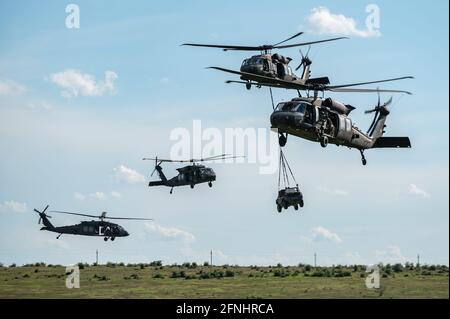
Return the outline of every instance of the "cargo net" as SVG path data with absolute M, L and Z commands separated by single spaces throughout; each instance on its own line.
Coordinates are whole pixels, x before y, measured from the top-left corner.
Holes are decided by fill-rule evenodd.
M 278 187 L 279 191 L 283 188 L 285 189 L 290 188 L 290 177 L 298 189 L 298 184 L 293 173 L 285 156 L 281 148 L 280 147 L 279 166 Z

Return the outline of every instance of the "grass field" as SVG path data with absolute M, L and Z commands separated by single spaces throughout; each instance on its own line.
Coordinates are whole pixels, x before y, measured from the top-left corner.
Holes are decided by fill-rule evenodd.
M 0 298 L 445 298 L 449 298 L 449 287 L 448 266 L 431 266 L 418 268 L 398 266 L 384 266 L 381 271 L 381 289 L 367 289 L 365 285 L 366 274 L 363 266 L 315 268 L 309 266 L 289 267 L 275 266 L 277 267 L 200 266 L 189 264 L 183 266 L 133 265 L 112 264 L 95 266 L 84 265 L 80 266 L 80 289 L 68 289 L 65 285 L 66 275 L 64 266 L 48 266 L 38 264 L 19 267 L 0 267 Z

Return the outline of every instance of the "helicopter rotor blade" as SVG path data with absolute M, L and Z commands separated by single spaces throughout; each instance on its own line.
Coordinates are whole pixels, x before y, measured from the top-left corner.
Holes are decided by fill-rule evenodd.
M 342 85 L 326 86 L 325 88 L 328 90 L 342 88 L 346 88 L 355 86 L 359 86 L 363 85 L 379 83 L 389 82 L 407 79 L 414 79 L 414 77 L 412 76 L 404 76 L 406 77 L 401 77 L 388 79 L 375 81 L 363 82 L 348 84 Z
M 67 214 L 72 215 L 82 216 L 86 217 L 101 218 L 101 216 L 95 215 L 85 214 L 69 212 L 61 211 L 50 211 L 53 213 Z
M 260 51 L 262 47 L 258 46 L 246 46 L 226 45 L 217 45 L 203 44 L 189 43 L 185 43 L 181 45 L 184 46 L 202 47 L 215 48 L 219 48 L 224 50 L 225 51 L 231 50 L 242 51 Z
M 117 217 L 103 217 L 106 219 L 124 220 L 147 220 L 152 221 L 155 219 L 147 218 L 133 218 Z
M 277 46 L 281 44 L 291 40 L 303 34 L 305 32 L 300 32 L 284 40 L 273 45 L 273 47 Z
M 408 91 L 398 90 L 375 89 L 370 89 L 346 88 L 334 88 L 328 90 L 332 92 L 357 93 L 402 93 L 410 95 L 412 95 L 412 93 Z
M 336 38 L 332 38 L 323 40 L 306 42 L 294 44 L 286 45 L 278 46 L 280 45 L 273 46 L 273 48 L 280 49 L 289 48 L 294 47 L 303 46 L 321 43 L 339 40 L 344 39 L 348 39 L 348 37 L 338 37 Z
M 106 212 L 101 212 L 103 213 L 99 216 L 94 215 L 77 213 L 61 211 L 53 211 L 51 212 L 57 213 L 73 215 L 79 216 L 90 217 L 101 219 L 113 219 L 132 220 L 152 220 L 154 219 L 140 218 L 136 218 L 118 217 L 112 217 L 106 216 Z

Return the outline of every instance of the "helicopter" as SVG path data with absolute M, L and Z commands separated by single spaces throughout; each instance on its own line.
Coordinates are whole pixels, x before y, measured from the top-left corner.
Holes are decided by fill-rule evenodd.
M 220 48 L 226 51 L 260 51 L 260 54 L 252 56 L 243 60 L 239 71 L 232 70 L 218 67 L 210 67 L 210 68 L 229 73 L 240 75 L 240 79 L 245 82 L 235 81 L 227 81 L 227 83 L 240 83 L 245 84 L 248 91 L 254 85 L 260 88 L 262 84 L 273 84 L 273 79 L 277 79 L 298 84 L 307 86 L 315 84 L 329 84 L 328 77 L 314 78 L 310 78 L 310 66 L 312 62 L 308 57 L 309 49 L 305 57 L 300 49 L 300 52 L 302 57 L 301 62 L 295 70 L 296 71 L 303 66 L 302 76 L 297 76 L 289 65 L 293 58 L 284 56 L 278 53 L 272 54 L 270 50 L 303 46 L 345 39 L 349 39 L 346 37 L 340 37 L 322 40 L 286 45 L 280 45 L 303 34 L 305 32 L 300 32 L 282 41 L 272 45 L 248 46 L 224 45 L 213 45 L 207 44 L 185 43 L 181 45 L 186 46 Z
M 392 97 L 385 103 L 381 105 L 380 98 L 380 92 L 411 93 L 406 91 L 392 90 L 375 90 L 367 89 L 369 93 L 373 91 L 378 92 L 378 103 L 373 109 L 365 111 L 366 114 L 375 113 L 374 117 L 368 130 L 365 132 L 355 126 L 349 116 L 354 107 L 331 98 L 319 98 L 316 91 L 314 97 L 304 97 L 294 98 L 288 102 L 282 102 L 277 105 L 270 117 L 271 128 L 277 130 L 279 135 L 279 145 L 283 148 L 286 144 L 288 134 L 316 142 L 320 142 L 322 147 L 326 147 L 330 143 L 339 146 L 345 146 L 358 149 L 361 155 L 362 164 L 366 166 L 367 162 L 364 153 L 365 150 L 375 148 L 411 148 L 411 144 L 408 137 L 384 137 L 385 129 L 385 123 L 390 111 L 388 107 L 392 102 Z
M 212 187 L 212 182 L 216 180 L 216 173 L 210 168 L 197 164 L 199 162 L 230 159 L 233 158 L 237 158 L 237 156 L 230 156 L 226 154 L 222 154 L 205 158 L 184 160 L 159 159 L 158 157 L 154 158 L 143 158 L 143 160 L 155 160 L 155 167 L 151 175 L 152 177 L 155 171 L 157 171 L 161 181 L 153 181 L 149 182 L 149 187 L 156 186 L 164 186 L 171 187 L 170 194 L 173 194 L 173 187 L 185 186 L 189 185 L 192 190 L 196 184 L 208 183 L 209 187 Z M 167 179 L 162 170 L 161 164 L 164 162 L 172 162 L 183 163 L 188 162 L 193 164 L 177 169 L 178 175 L 172 178 Z
M 55 239 L 59 239 L 62 234 L 66 234 L 88 236 L 104 237 L 104 241 L 110 240 L 114 241 L 116 237 L 124 237 L 129 236 L 129 233 L 120 225 L 106 221 L 104 219 L 129 220 L 152 220 L 154 219 L 140 218 L 108 217 L 106 216 L 107 212 L 102 212 L 100 216 L 59 211 L 50 211 L 53 213 L 65 214 L 89 217 L 97 218 L 99 221 L 91 220 L 93 221 L 83 221 L 79 224 L 73 225 L 55 227 L 49 220 L 50 216 L 45 213 L 49 206 L 48 204 L 42 212 L 34 208 L 34 212 L 38 213 L 40 217 L 38 223 L 45 225 L 39 230 L 44 230 L 60 234 Z

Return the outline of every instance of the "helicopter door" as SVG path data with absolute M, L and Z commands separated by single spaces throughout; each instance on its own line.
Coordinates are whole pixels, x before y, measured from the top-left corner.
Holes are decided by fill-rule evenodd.
M 285 68 L 283 63 L 277 63 L 277 73 L 279 78 L 284 78 L 285 76 Z

